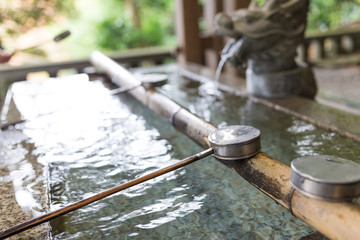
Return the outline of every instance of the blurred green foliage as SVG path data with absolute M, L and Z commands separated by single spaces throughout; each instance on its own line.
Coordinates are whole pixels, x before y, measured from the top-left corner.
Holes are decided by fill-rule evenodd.
M 334 29 L 350 23 L 354 21 L 360 21 L 360 0 L 310 0 L 307 29 L 310 30 L 320 30 L 325 31 L 329 29 Z M 265 0 L 252 0 L 257 2 L 260 4 L 264 3 Z
M 93 0 L 89 1 L 85 0 L 1 0 L 0 5 L 0 38 L 14 39 L 18 36 L 34 28 L 47 25 L 49 30 L 49 36 L 68 28 L 72 33 L 71 37 L 65 42 L 61 44 L 66 44 L 70 54 L 74 57 L 86 57 L 95 49 L 103 51 L 113 51 L 150 46 L 169 45 L 174 46 L 176 41 L 174 31 L 174 5 L 175 1 L 171 0 Z
M 107 8 L 107 13 L 105 18 L 97 24 L 96 44 L 103 50 L 121 50 L 129 48 L 135 48 L 162 45 L 166 45 L 173 40 L 174 32 L 173 9 L 174 1 L 162 0 L 131 0 L 125 1 L 113 0 L 109 0 L 108 3 L 110 7 Z M 129 7 L 127 4 L 132 4 L 134 8 Z
M 344 25 L 350 24 L 351 22 L 360 20 L 360 0 L 310 0 L 310 11 L 308 15 L 308 30 L 320 30 L 325 31 L 325 30 L 338 28 Z

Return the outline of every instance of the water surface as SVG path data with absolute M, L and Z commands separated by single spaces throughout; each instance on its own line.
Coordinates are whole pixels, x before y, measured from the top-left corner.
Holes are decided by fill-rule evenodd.
M 32 142 L 37 161 L 48 167 L 48 178 L 50 209 L 54 210 L 61 207 L 174 163 L 183 158 L 200 151 L 199 147 L 129 95 L 112 96 L 100 81 L 78 83 L 82 90 L 72 88 L 72 84 L 65 81 L 59 86 L 32 86 L 37 94 L 30 94 L 29 85 L 19 86 L 17 104 L 19 110 L 24 118 L 33 120 L 17 126 L 17 131 L 22 131 L 27 137 L 21 141 Z M 213 158 L 209 157 L 200 161 L 112 196 L 57 219 L 51 222 L 53 239 L 295 239 L 313 232 L 309 226 L 293 216 L 244 180 L 234 172 Z M 300 156 L 326 154 L 346 158 L 360 163 L 360 149 L 358 144 L 331 132 L 325 131 L 315 126 L 242 97 L 218 91 L 211 83 L 201 84 L 183 79 L 169 67 L 170 83 L 159 90 L 201 117 L 219 126 L 238 124 L 250 125 L 260 129 L 262 136 L 262 151 L 289 165 L 292 160 Z

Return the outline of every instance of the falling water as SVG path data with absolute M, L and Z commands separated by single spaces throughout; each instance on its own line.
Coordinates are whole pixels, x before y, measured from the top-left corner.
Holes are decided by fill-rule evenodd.
M 219 84 L 220 76 L 221 72 L 226 61 L 237 54 L 239 54 L 242 50 L 247 45 L 246 42 L 245 43 L 243 39 L 236 40 L 234 39 L 230 39 L 225 46 L 221 54 L 221 58 L 218 65 L 215 76 L 215 82 L 217 86 Z
M 216 87 L 219 83 L 220 75 L 225 63 L 226 62 L 228 58 L 222 57 L 219 62 L 216 72 L 215 77 L 215 81 Z

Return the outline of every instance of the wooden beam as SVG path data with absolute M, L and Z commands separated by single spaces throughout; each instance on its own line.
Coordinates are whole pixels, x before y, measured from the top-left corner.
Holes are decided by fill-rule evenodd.
M 242 8 L 246 8 L 248 7 L 251 0 L 224 0 L 223 3 L 223 8 L 225 13 L 230 14 L 237 10 L 238 9 Z
M 223 10 L 226 14 L 231 15 L 237 10 L 243 8 L 248 8 L 249 4 L 250 4 L 251 0 L 223 0 Z M 225 63 L 224 70 L 225 72 L 234 76 L 239 76 L 245 78 L 245 72 L 242 71 L 234 67 L 227 63 L 226 65 Z M 223 45 L 228 41 L 227 37 L 224 41 Z
M 223 4 L 222 0 L 208 0 L 204 2 L 204 11 L 205 29 L 205 38 L 203 38 L 204 42 L 205 65 L 212 69 L 216 69 L 218 64 L 220 60 L 220 53 L 223 46 L 223 42 L 222 37 L 215 35 L 215 24 L 214 22 L 216 14 L 223 10 L 222 4 Z
M 204 2 L 204 17 L 206 30 L 206 33 L 213 33 L 215 28 L 214 25 L 214 21 L 215 15 L 223 10 L 222 4 L 222 0 L 206 0 L 208 1 Z
M 177 59 L 180 64 L 190 62 L 198 63 L 203 65 L 203 54 L 201 41 L 200 37 L 199 20 L 199 6 L 198 1 L 190 0 L 176 0 L 176 31 L 178 43 L 178 54 Z

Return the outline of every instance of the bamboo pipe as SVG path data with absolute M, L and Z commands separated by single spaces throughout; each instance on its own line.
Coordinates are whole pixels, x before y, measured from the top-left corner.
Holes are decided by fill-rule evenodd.
M 0 232 L 0 239 L 4 239 L 10 237 L 14 235 L 41 224 L 73 211 L 116 193 L 149 180 L 170 172 L 190 164 L 196 161 L 206 157 L 214 153 L 213 147 L 199 153 L 186 158 L 177 163 L 167 167 L 161 169 L 146 175 L 130 181 L 115 187 L 102 192 L 90 197 L 56 210 L 30 220 L 8 229 L 4 231 Z
M 309 198 L 292 189 L 290 182 L 290 168 L 273 158 L 262 152 L 247 160 L 241 161 L 220 161 L 234 170 L 246 180 L 291 212 L 297 217 L 307 223 L 330 239 L 358 239 L 360 235 L 360 206 L 350 202 L 327 202 Z M 161 94 L 154 90 L 150 90 L 146 91 L 143 87 L 139 87 L 129 92 L 135 98 L 167 120 L 175 127 L 191 138 L 197 143 L 204 148 L 209 148 L 207 136 L 217 128 L 209 123 L 192 114 L 187 110 Z M 91 54 L 91 62 L 94 66 L 103 71 L 110 77 L 114 84 L 125 87 L 134 85 L 139 82 L 131 73 L 98 51 Z

